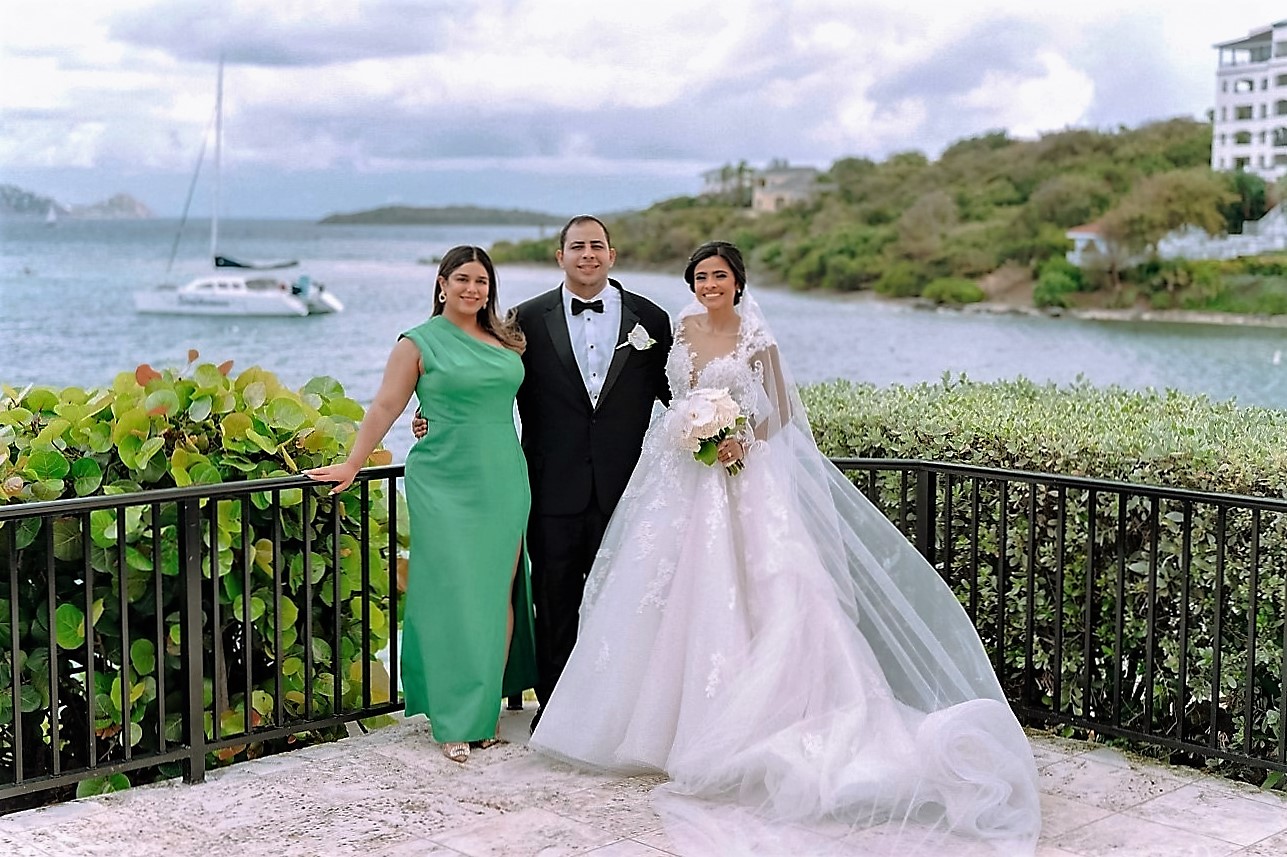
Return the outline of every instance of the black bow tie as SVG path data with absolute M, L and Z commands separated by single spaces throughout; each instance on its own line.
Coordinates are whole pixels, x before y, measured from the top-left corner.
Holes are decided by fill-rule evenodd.
M 587 309 L 597 313 L 604 313 L 604 304 L 602 299 L 598 299 L 591 301 L 583 301 L 574 297 L 571 302 L 572 312 L 574 316 L 579 315 Z

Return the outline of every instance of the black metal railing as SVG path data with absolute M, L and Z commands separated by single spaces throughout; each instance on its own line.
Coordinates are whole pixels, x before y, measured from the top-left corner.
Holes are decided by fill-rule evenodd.
M 354 487 L 335 499 L 301 476 L 14 505 L 0 509 L 0 812 L 141 769 L 200 782 L 211 758 L 220 763 L 271 751 L 362 719 L 397 711 L 397 568 L 407 526 L 396 501 L 402 466 L 365 469 Z M 1028 724 L 1063 723 L 1164 747 L 1192 757 L 1287 771 L 1287 501 L 919 461 L 841 459 L 836 462 L 939 570 L 974 621 L 1015 711 Z
M 21 504 L 0 508 L 0 812 L 70 794 L 73 788 L 110 789 L 112 778 L 132 773 L 140 781 L 181 774 L 188 783 L 202 780 L 208 765 L 248 757 L 327 735 L 351 722 L 397 711 L 397 570 L 400 539 L 397 493 L 402 467 L 367 468 L 353 488 L 336 498 L 302 476 Z
M 923 461 L 844 459 L 835 461 L 932 562 L 955 591 L 979 631 L 1012 705 L 1022 720 L 1035 724 L 1060 723 L 1167 748 L 1191 759 L 1285 771 L 1287 761 L 1287 501 Z

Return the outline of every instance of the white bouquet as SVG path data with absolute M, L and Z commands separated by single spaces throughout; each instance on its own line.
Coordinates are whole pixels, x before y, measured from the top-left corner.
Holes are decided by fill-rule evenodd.
M 679 446 L 693 453 L 694 459 L 709 466 L 716 464 L 718 443 L 736 434 L 746 425 L 747 420 L 726 388 L 698 388 L 682 399 L 672 402 L 669 415 L 672 432 Z M 734 475 L 743 469 L 743 461 L 737 460 L 726 465 L 728 472 Z

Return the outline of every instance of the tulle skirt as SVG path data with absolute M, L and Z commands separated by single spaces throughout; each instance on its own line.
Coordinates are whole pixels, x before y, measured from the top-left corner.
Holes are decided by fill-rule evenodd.
M 1027 740 L 1000 692 L 977 637 L 953 595 L 914 549 L 804 438 L 779 437 L 754 449 L 740 475 L 700 464 L 650 431 L 640 465 L 612 520 L 587 588 L 577 645 L 532 739 L 533 748 L 576 765 L 627 773 L 664 771 L 672 781 L 658 790 L 657 803 L 672 840 L 692 853 L 729 854 L 1032 853 L 1041 825 L 1035 766 Z

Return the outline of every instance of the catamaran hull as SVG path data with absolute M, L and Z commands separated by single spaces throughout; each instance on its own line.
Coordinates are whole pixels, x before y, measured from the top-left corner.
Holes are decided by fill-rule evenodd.
M 311 314 L 305 302 L 289 294 L 273 295 L 251 295 L 227 297 L 215 295 L 186 295 L 172 290 L 141 291 L 133 295 L 136 310 L 140 313 L 174 315 L 251 316 L 281 317 L 304 316 Z
M 337 313 L 343 311 L 344 305 L 339 299 L 329 292 L 325 291 L 315 291 L 308 296 L 307 303 L 308 314 L 320 314 Z

